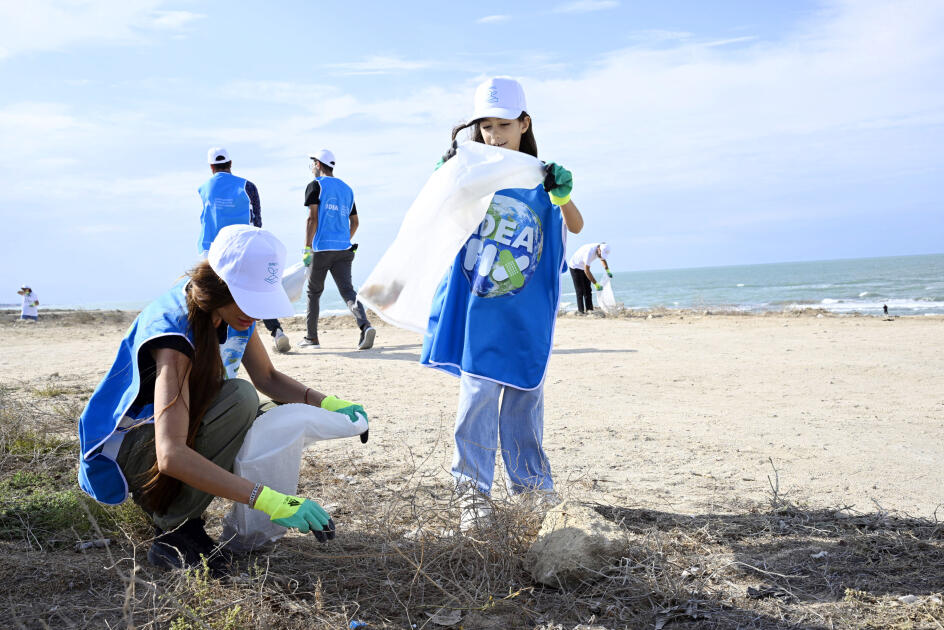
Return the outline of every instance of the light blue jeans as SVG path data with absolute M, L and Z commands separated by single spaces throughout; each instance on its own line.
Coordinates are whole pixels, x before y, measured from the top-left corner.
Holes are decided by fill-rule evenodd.
M 495 454 L 500 439 L 501 451 L 507 477 L 508 490 L 513 494 L 536 490 L 554 490 L 549 461 L 543 449 L 543 384 L 534 390 L 522 390 L 465 374 L 461 374 L 459 400 L 455 431 L 455 449 L 452 467 L 452 473 L 459 483 L 470 482 L 481 492 L 489 494 L 493 483 L 495 471 Z

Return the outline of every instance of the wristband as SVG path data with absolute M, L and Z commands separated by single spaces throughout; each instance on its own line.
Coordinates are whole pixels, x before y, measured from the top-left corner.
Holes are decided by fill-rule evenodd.
M 249 499 L 247 504 L 251 508 L 253 508 L 258 497 L 258 495 L 264 485 L 260 482 L 261 483 L 256 483 L 253 489 L 250 494 Z

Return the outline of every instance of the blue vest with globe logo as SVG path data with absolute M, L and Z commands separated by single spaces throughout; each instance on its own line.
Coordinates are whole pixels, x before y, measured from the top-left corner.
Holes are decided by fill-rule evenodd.
M 522 389 L 534 389 L 542 383 L 550 354 L 560 294 L 560 274 L 564 269 L 565 236 L 560 211 L 552 204 L 542 184 L 533 189 L 505 189 L 496 193 L 479 228 L 464 245 L 436 293 L 423 345 L 421 363 L 458 375 L 463 372 Z
M 126 500 L 128 487 L 124 476 L 115 460 L 124 434 L 136 426 L 154 422 L 154 404 L 150 403 L 139 407 L 134 404 L 140 390 L 141 376 L 139 372 L 138 355 L 146 342 L 159 337 L 174 335 L 184 337 L 193 345 L 193 336 L 187 316 L 188 312 L 185 291 L 189 278 L 184 278 L 169 291 L 147 306 L 132 323 L 121 343 L 114 363 L 89 400 L 79 420 L 80 458 L 78 470 L 79 486 L 99 503 L 118 504 Z M 247 331 L 239 331 L 227 326 L 227 341 L 219 345 L 226 378 L 235 378 L 248 342 L 255 328 L 255 323 Z
M 326 176 L 316 178 L 321 188 L 319 201 L 318 220 L 317 230 L 311 245 L 313 251 L 336 251 L 349 249 L 352 245 L 350 238 L 350 216 L 353 206 L 353 192 L 347 184 L 338 178 Z

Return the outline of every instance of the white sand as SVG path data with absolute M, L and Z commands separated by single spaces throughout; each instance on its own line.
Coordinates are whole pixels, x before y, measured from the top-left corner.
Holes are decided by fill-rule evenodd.
M 781 489 L 788 499 L 816 506 L 852 506 L 859 511 L 896 510 L 929 517 L 944 500 L 944 318 L 791 317 L 671 315 L 650 320 L 561 317 L 546 385 L 545 442 L 559 487 L 598 500 L 683 513 L 728 510 L 744 502 L 768 501 L 771 457 L 779 472 Z M 319 390 L 364 403 L 371 417 L 371 440 L 365 447 L 352 439 L 323 447 L 312 456 L 342 458 L 371 467 L 380 478 L 405 474 L 411 455 L 429 458 L 425 466 L 431 483 L 447 484 L 458 379 L 418 365 L 419 335 L 380 325 L 374 350 L 356 352 L 357 333 L 351 318 L 333 318 L 321 327 L 322 349 L 271 355 L 277 368 Z M 36 325 L 0 326 L 0 384 L 20 387 L 53 376 L 56 382 L 94 387 L 111 363 L 125 324 L 46 321 Z M 286 325 L 293 344 L 302 338 L 301 318 Z

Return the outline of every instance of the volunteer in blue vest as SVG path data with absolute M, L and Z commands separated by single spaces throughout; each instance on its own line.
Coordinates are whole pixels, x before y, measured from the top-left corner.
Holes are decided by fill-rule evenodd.
M 364 307 L 357 300 L 357 296 L 352 284 L 351 270 L 357 246 L 350 241 L 360 225 L 352 190 L 343 180 L 334 177 L 335 157 L 331 151 L 324 149 L 310 156 L 310 167 L 315 178 L 306 188 L 304 204 L 309 210 L 306 226 L 305 247 L 303 255 L 304 264 L 311 267 L 308 288 L 307 334 L 298 347 L 319 348 L 318 325 L 320 302 L 327 273 L 331 273 L 340 294 L 356 319 L 360 332 L 357 348 L 363 350 L 372 348 L 376 332 L 367 319 Z
M 81 488 L 100 503 L 120 504 L 130 495 L 155 524 L 155 537 L 146 557 L 157 567 L 172 568 L 197 565 L 205 555 L 215 576 L 227 573 L 228 562 L 205 531 L 202 513 L 215 496 L 240 502 L 267 513 L 274 522 L 304 532 L 312 531 L 321 541 L 334 536 L 334 524 L 323 508 L 309 499 L 281 494 L 252 479 L 240 478 L 231 472 L 236 456 L 260 409 L 257 389 L 277 402 L 307 404 L 346 414 L 354 420 L 364 407 L 319 392 L 274 369 L 255 326 L 256 319 L 289 315 L 293 308 L 280 282 L 286 249 L 270 232 L 251 226 L 235 225 L 221 229 L 204 259 L 168 291 L 141 311 L 120 343 L 114 363 L 90 399 L 79 420 L 80 456 L 78 477 Z M 236 376 L 243 365 L 252 383 Z
M 24 284 L 17 293 L 22 296 L 21 320 L 30 321 L 34 322 L 38 321 L 38 309 L 39 301 L 35 294 L 30 287 Z
M 491 506 L 487 498 L 494 482 L 496 449 L 502 454 L 509 493 L 533 497 L 541 505 L 557 502 L 549 460 L 543 448 L 545 376 L 551 353 L 560 291 L 560 276 L 565 268 L 566 232 L 580 233 L 584 219 L 571 198 L 573 175 L 557 163 L 545 163 L 545 181 L 532 189 L 506 188 L 495 192 L 483 221 L 458 253 L 434 296 L 420 362 L 460 378 L 452 470 L 460 503 L 460 530 L 488 527 L 491 522 Z M 495 77 L 480 84 L 474 93 L 472 117 L 452 130 L 453 148 L 459 132 L 468 128 L 471 141 L 539 157 L 536 140 L 522 85 L 511 77 Z M 454 149 L 444 154 L 441 164 L 456 154 Z
M 231 174 L 232 162 L 228 151 L 221 147 L 214 147 L 208 150 L 208 160 L 213 176 L 198 189 L 203 205 L 201 217 L 201 232 L 198 246 L 201 256 L 205 257 L 210 246 L 220 229 L 228 225 L 241 224 L 250 224 L 256 227 L 262 228 L 260 199 L 256 185 L 245 179 Z M 279 352 L 284 353 L 289 351 L 291 347 L 289 339 L 285 334 L 278 319 L 271 318 L 262 321 L 273 338 L 273 347 Z
M 599 259 L 602 264 L 607 275 L 612 278 L 613 274 L 608 267 L 607 258 L 610 251 L 609 245 L 605 243 L 592 243 L 586 244 L 577 249 L 568 261 L 568 265 L 575 289 L 577 303 L 578 315 L 593 311 L 593 307 L 591 285 L 598 291 L 602 290 L 602 285 L 596 280 L 591 271 L 590 266 L 593 261 Z

